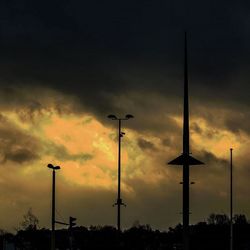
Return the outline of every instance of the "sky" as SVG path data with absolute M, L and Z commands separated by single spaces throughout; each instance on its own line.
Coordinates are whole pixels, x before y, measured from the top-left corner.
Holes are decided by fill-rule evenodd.
M 196 183 L 190 187 L 190 223 L 202 222 L 212 213 L 229 213 L 229 149 L 233 147 L 234 171 L 234 213 L 243 213 L 250 218 L 249 183 L 250 110 L 249 85 L 250 4 L 246 1 L 186 1 L 150 0 L 124 1 L 48 1 L 10 0 L 0 2 L 0 200 L 1 228 L 11 231 L 22 221 L 22 217 L 30 207 L 40 222 L 40 227 L 50 227 L 51 197 L 51 172 L 47 167 L 48 163 L 62 166 L 56 177 L 56 192 L 57 220 L 66 221 L 69 216 L 76 217 L 78 225 L 116 225 L 116 209 L 111 206 L 116 201 L 117 179 L 117 123 L 106 118 L 111 113 L 123 118 L 127 114 L 133 114 L 135 118 L 122 122 L 122 131 L 126 133 L 122 140 L 122 198 L 128 207 L 122 209 L 122 228 L 128 228 L 135 223 L 150 224 L 153 228 L 164 230 L 181 222 L 182 196 L 182 168 L 166 164 L 182 153 L 182 115 L 184 30 L 188 33 L 189 82 L 190 92 L 190 142 L 192 155 L 204 162 L 205 166 L 193 166 L 190 170 L 190 180 Z

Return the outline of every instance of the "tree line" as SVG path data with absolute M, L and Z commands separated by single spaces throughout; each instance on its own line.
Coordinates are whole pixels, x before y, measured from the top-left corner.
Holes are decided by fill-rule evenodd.
M 164 231 L 152 229 L 150 225 L 142 225 L 137 221 L 132 227 L 119 233 L 115 227 L 111 226 L 91 226 L 89 227 L 79 226 L 72 228 L 72 231 L 65 229 L 56 230 L 56 248 L 62 250 L 74 249 L 75 250 L 96 250 L 104 249 L 115 250 L 119 249 L 124 250 L 182 250 L 182 224 L 179 224 Z M 229 250 L 229 242 L 230 222 L 229 217 L 225 214 L 215 214 L 213 213 L 204 221 L 190 226 L 190 250 Z M 45 250 L 50 248 L 51 230 L 39 227 L 39 221 L 30 209 L 24 216 L 23 220 L 17 228 L 15 234 L 10 233 L 0 230 L 0 240 L 2 248 L 9 244 L 16 247 L 13 249 L 24 250 Z M 234 233 L 234 250 L 243 250 L 250 249 L 250 224 L 245 215 L 240 214 L 234 216 L 234 223 L 233 227 Z M 70 237 L 72 237 L 72 244 L 70 247 Z

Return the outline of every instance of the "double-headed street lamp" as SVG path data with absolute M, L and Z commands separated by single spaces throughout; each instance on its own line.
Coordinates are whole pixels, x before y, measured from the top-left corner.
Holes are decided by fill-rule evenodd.
M 119 232 L 121 231 L 120 222 L 121 215 L 120 214 L 120 209 L 121 205 L 126 205 L 122 202 L 121 195 L 121 189 L 120 185 L 121 179 L 121 138 L 126 134 L 121 131 L 121 121 L 126 120 L 130 120 L 128 119 L 134 118 L 134 116 L 130 114 L 128 114 L 123 118 L 119 118 L 114 115 L 108 115 L 108 118 L 112 120 L 118 121 L 118 189 L 117 200 L 115 204 L 113 204 L 117 206 L 117 228 Z
M 56 170 L 59 170 L 60 168 L 60 166 L 53 166 L 52 164 L 48 164 L 48 168 L 52 169 L 53 170 L 52 173 L 52 218 L 51 223 L 52 223 L 51 240 L 51 250 L 55 250 L 55 222 L 56 224 L 55 217 L 55 176 Z

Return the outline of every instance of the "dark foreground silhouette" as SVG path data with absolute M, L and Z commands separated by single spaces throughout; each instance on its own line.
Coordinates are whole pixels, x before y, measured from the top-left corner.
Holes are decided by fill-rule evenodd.
M 62 250 L 70 249 L 70 235 L 72 235 L 72 241 L 73 249 L 82 249 L 86 250 L 105 249 L 114 250 L 112 249 L 145 250 L 158 250 L 162 249 L 167 250 L 174 250 L 182 249 L 182 225 L 178 224 L 175 228 L 170 228 L 166 231 L 153 230 L 149 225 L 141 225 L 137 225 L 120 233 L 113 226 L 92 226 L 88 228 L 81 226 L 73 228 L 71 233 L 68 229 L 56 230 L 56 248 Z M 201 222 L 190 226 L 190 250 L 229 250 L 229 235 L 230 230 L 228 217 L 223 214 L 211 214 L 206 222 Z M 27 225 L 26 229 L 19 230 L 15 235 L 2 232 L 0 237 L 1 241 L 1 250 L 4 244 L 10 246 L 11 250 L 14 244 L 17 249 L 24 250 L 28 249 L 37 250 L 50 250 L 50 244 L 51 231 L 47 229 L 38 229 L 31 225 Z M 236 215 L 234 218 L 234 249 L 241 250 L 250 249 L 250 224 L 244 215 Z

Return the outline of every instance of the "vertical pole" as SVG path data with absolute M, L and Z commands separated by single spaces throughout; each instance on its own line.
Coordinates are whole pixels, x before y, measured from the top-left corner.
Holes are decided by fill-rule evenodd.
M 52 225 L 51 240 L 51 250 L 55 250 L 55 171 L 53 168 L 52 177 L 52 222 L 51 220 Z
M 185 31 L 184 52 L 184 109 L 183 130 L 183 155 L 188 158 L 189 156 L 189 110 L 188 89 L 188 75 L 187 42 L 187 35 Z M 189 164 L 188 162 L 184 162 L 183 167 L 183 238 L 184 250 L 189 250 Z
M 233 156 L 232 152 L 233 150 L 231 147 L 230 150 L 230 250 L 233 250 Z
M 183 167 L 183 236 L 184 250 L 188 250 L 189 248 L 189 165 L 187 164 L 186 163 Z
M 73 238 L 72 227 L 70 224 L 69 229 L 69 240 L 70 250 L 73 250 Z
M 3 250 L 6 250 L 6 247 L 4 235 L 3 237 Z
M 72 232 L 70 232 L 69 243 L 70 241 L 70 250 L 73 250 L 73 241 Z
M 118 134 L 118 189 L 117 206 L 117 227 L 119 232 L 121 231 L 120 224 L 120 214 L 121 198 L 120 184 L 121 176 L 121 119 L 119 119 Z

